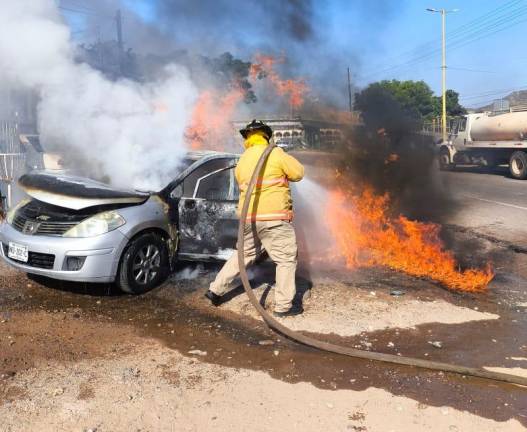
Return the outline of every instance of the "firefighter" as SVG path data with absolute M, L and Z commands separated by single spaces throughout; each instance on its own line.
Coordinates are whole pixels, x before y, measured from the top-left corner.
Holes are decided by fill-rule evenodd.
M 246 221 L 239 221 L 244 224 L 244 256 L 246 265 L 252 264 L 259 255 L 265 251 L 276 265 L 275 308 L 273 314 L 278 317 L 291 316 L 300 314 L 304 311 L 301 306 L 292 302 L 296 293 L 295 276 L 297 264 L 297 245 L 295 233 L 292 223 L 293 215 L 292 199 L 289 182 L 297 182 L 303 178 L 304 168 L 296 159 L 279 148 L 275 148 L 271 153 L 262 171 L 252 196 Z M 272 136 L 272 129 L 263 122 L 254 120 L 240 131 L 244 139 L 245 150 L 241 157 L 235 170 L 235 174 L 240 190 L 238 209 L 238 216 L 243 206 L 247 187 L 259 159 Z M 205 295 L 215 307 L 222 303 L 222 297 L 231 287 L 232 282 L 239 274 L 237 253 L 234 253 L 220 271 Z

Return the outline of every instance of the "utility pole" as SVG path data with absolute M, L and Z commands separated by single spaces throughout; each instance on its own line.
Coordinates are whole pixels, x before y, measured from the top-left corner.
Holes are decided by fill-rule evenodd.
M 122 16 L 121 11 L 119 8 L 116 13 L 116 18 L 115 16 L 117 33 L 118 53 L 119 70 L 122 76 L 123 73 L 123 67 L 124 47 L 122 31 Z
M 441 9 L 442 27 L 442 64 L 441 68 L 442 72 L 442 136 L 443 142 L 447 142 L 447 136 L 446 123 L 447 119 L 446 112 L 446 57 L 446 37 L 445 33 L 446 27 L 446 13 L 445 9 Z
M 349 109 L 350 113 L 353 112 L 352 95 L 351 82 L 350 69 L 348 66 L 347 71 L 348 88 L 349 104 Z
M 446 103 L 446 71 L 447 67 L 446 62 L 446 14 L 459 11 L 456 9 L 451 10 L 427 8 L 427 11 L 440 13 L 442 21 L 442 63 L 441 67 L 442 73 L 442 120 L 441 124 L 442 130 L 442 138 L 443 142 L 447 142 L 447 126 Z
M 95 29 L 96 35 L 97 58 L 97 59 L 100 69 L 104 71 L 105 69 L 104 48 L 103 50 L 101 35 L 101 29 L 99 25 L 97 25 Z

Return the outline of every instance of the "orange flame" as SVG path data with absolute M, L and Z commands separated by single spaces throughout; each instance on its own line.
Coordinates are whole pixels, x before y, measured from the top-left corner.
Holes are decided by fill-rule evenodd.
M 225 144 L 232 136 L 232 130 L 230 124 L 237 106 L 243 99 L 243 92 L 239 89 L 233 89 L 224 94 L 210 90 L 201 93 L 194 107 L 190 123 L 185 133 L 186 140 L 192 150 L 206 150 L 226 151 Z
M 400 159 L 399 155 L 395 153 L 391 153 L 393 154 L 389 154 L 387 158 L 385 159 L 384 164 L 386 165 L 391 163 L 396 162 Z
M 285 62 L 285 57 L 283 56 L 276 58 L 268 55 L 256 54 L 254 62 L 251 66 L 250 71 L 250 75 L 253 80 L 257 79 L 268 78 L 274 87 L 278 95 L 287 97 L 290 105 L 294 108 L 297 108 L 303 105 L 305 95 L 309 88 L 303 79 L 291 80 L 293 79 L 282 80 L 275 69 L 276 64 Z
M 485 270 L 470 269 L 460 270 L 452 253 L 446 250 L 439 236 L 440 225 L 412 221 L 401 215 L 395 218 L 390 216 L 390 202 L 388 194 L 378 195 L 368 186 L 359 191 L 356 189 L 349 192 L 338 190 L 330 192 L 327 211 L 329 228 L 344 259 L 348 268 L 381 265 L 418 277 L 425 277 L 439 282 L 449 289 L 468 292 L 483 292 L 494 276 L 490 263 Z

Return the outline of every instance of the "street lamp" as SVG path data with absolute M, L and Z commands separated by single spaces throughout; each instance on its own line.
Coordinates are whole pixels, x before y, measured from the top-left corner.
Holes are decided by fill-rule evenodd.
M 445 10 L 445 9 L 426 8 L 427 11 L 436 13 L 440 13 L 442 18 L 442 67 L 441 65 L 442 73 L 442 136 L 443 142 L 447 142 L 446 123 L 446 68 L 447 70 L 446 61 L 446 37 L 445 33 L 446 27 L 446 14 L 456 12 L 460 9 Z

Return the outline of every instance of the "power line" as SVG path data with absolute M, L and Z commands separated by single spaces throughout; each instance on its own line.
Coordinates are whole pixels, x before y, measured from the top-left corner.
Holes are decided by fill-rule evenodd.
M 509 92 L 511 92 L 517 89 L 523 87 L 519 86 L 521 87 L 510 88 L 500 89 L 495 89 L 483 92 L 478 93 L 474 93 L 461 96 L 460 97 L 464 99 L 469 99 L 480 98 L 486 96 L 491 96 L 494 94 Z
M 92 12 L 85 10 L 80 10 L 66 7 L 60 6 L 58 6 L 59 9 L 64 11 L 81 14 L 88 15 L 100 15 L 96 12 Z
M 95 12 L 95 9 L 86 5 L 82 3 L 78 3 L 77 1 L 69 0 L 65 5 L 63 0 L 60 1 L 60 6 L 77 9 L 80 10 L 85 10 L 89 12 Z
M 459 67 L 455 67 L 449 66 L 446 68 L 449 70 L 460 71 L 464 71 L 480 73 L 489 73 L 494 74 L 499 72 L 497 71 L 492 71 L 475 69 Z
M 495 20 L 493 22 L 487 23 L 485 27 L 480 29 L 473 29 L 466 35 L 464 37 L 454 41 L 451 45 L 459 44 L 472 38 L 478 36 L 496 28 L 500 28 L 504 24 L 509 25 L 501 28 L 510 28 L 510 20 L 517 20 L 518 18 L 527 14 L 527 6 L 522 6 L 522 7 L 509 11 L 508 15 L 506 15 L 499 17 Z
M 498 99 L 502 99 L 512 92 L 518 91 L 527 90 L 527 86 L 522 87 L 518 87 L 513 89 L 499 91 L 482 96 L 475 96 L 470 98 L 466 98 L 460 97 L 460 101 L 465 105 L 478 106 L 487 105 Z
M 460 48 L 467 45 L 468 44 L 475 42 L 481 39 L 511 28 L 519 24 L 523 23 L 527 21 L 527 19 L 522 19 L 524 20 L 514 21 L 513 22 L 507 21 L 506 23 L 507 25 L 492 32 L 481 35 L 480 37 L 474 38 L 461 44 L 460 44 L 450 49 L 452 50 Z M 526 11 L 520 15 L 518 16 L 523 16 L 527 14 L 527 8 Z
M 454 41 L 447 44 L 449 51 L 455 50 L 464 46 L 491 35 L 510 28 L 525 21 L 525 20 L 513 22 L 507 21 L 513 16 L 517 17 L 527 14 L 527 8 L 523 8 L 523 13 L 519 14 L 516 14 L 520 9 L 515 10 L 505 17 L 500 17 L 500 19 L 493 23 L 489 23 L 486 28 L 477 31 L 470 34 L 469 35 Z M 393 70 L 401 67 L 414 65 L 430 58 L 440 52 L 440 48 L 437 48 L 429 53 L 405 63 L 391 67 L 387 70 Z M 493 29 L 506 22 L 506 25 L 490 33 L 483 34 L 484 31 Z M 478 36 L 480 37 L 473 37 Z
M 520 0 L 514 0 L 474 20 L 470 23 L 476 23 L 484 17 L 487 17 L 476 26 L 472 28 L 468 28 L 464 26 L 453 31 L 450 35 L 458 33 L 451 42 L 447 46 L 450 50 L 454 50 L 496 33 L 506 30 L 525 21 L 517 19 L 527 14 L 527 9 L 525 5 L 515 8 Z M 397 69 L 409 67 L 431 58 L 440 51 L 440 48 L 436 48 L 431 51 L 425 53 L 406 62 L 386 68 L 369 75 L 369 77 L 375 76 L 379 74 L 389 72 Z M 489 30 L 495 31 L 488 33 Z M 493 16 L 492 20 L 488 19 Z
M 491 98 L 491 99 L 487 98 L 483 98 L 479 100 L 474 100 L 466 102 L 463 102 L 463 105 L 470 107 L 481 108 L 481 107 L 490 105 L 497 100 L 499 100 L 503 99 L 504 95 L 502 96 L 496 95 L 496 96 Z
M 491 30 L 513 18 L 518 18 L 518 16 L 525 15 L 527 9 L 525 5 L 515 9 L 510 8 L 517 6 L 522 0 L 514 0 L 482 16 L 487 17 L 478 24 L 478 22 L 482 17 L 472 21 L 468 24 L 453 31 L 454 32 L 447 33 L 449 40 L 449 45 L 451 49 L 456 45 L 457 45 L 483 33 L 486 31 Z M 494 17 L 489 22 L 488 17 Z M 434 52 L 439 51 L 436 48 Z
M 458 37 L 464 33 L 470 32 L 478 28 L 492 23 L 492 17 L 498 15 L 504 12 L 508 13 L 507 10 L 520 4 L 525 0 L 513 0 L 487 13 L 452 31 L 448 33 L 449 38 Z M 497 17 L 498 19 L 501 17 Z
M 109 19 L 114 19 L 114 17 L 110 17 L 109 15 L 103 14 L 95 10 L 96 9 L 81 6 L 77 7 L 73 7 L 60 5 L 59 4 L 58 9 L 68 12 L 80 14 L 88 16 L 96 16 Z
M 458 37 L 470 30 L 471 26 L 478 26 L 485 23 L 490 18 L 495 15 L 499 14 L 508 8 L 514 7 L 525 0 L 512 0 L 498 7 L 451 31 L 447 32 L 447 37 L 450 41 L 454 37 Z M 425 43 L 418 47 L 411 50 L 406 51 L 401 54 L 390 59 L 389 63 L 398 58 L 405 57 L 409 54 L 415 57 L 421 55 L 430 53 L 429 48 L 430 48 L 441 43 L 441 38 L 437 38 Z M 434 53 L 439 51 L 438 47 L 433 49 Z
M 460 99 L 464 100 L 468 100 L 475 99 L 473 100 L 488 98 L 493 96 L 497 96 L 504 93 L 510 93 L 527 89 L 527 86 L 519 86 L 519 87 L 504 89 L 497 89 L 481 93 L 470 94 L 468 95 L 460 96 Z

